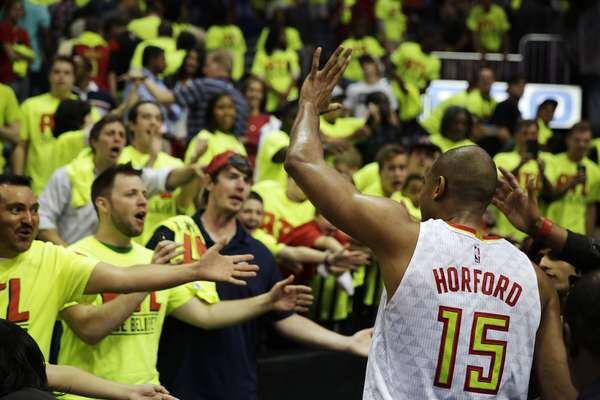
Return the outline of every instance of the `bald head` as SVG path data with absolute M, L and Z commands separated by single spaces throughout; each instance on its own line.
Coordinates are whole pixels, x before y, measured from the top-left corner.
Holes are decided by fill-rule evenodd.
M 497 181 L 497 176 L 496 167 L 493 161 L 487 153 L 480 146 L 465 146 L 453 149 L 441 155 L 432 167 L 431 172 L 434 178 L 441 176 L 446 177 L 446 195 L 465 203 L 479 203 L 485 207 L 490 203 L 495 192 Z

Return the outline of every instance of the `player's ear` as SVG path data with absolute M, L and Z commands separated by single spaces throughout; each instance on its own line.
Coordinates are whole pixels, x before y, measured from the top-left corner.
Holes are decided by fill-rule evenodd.
M 446 190 L 447 184 L 446 178 L 443 176 L 438 176 L 436 179 L 434 186 L 433 195 L 433 199 L 435 200 L 439 200 L 444 195 Z

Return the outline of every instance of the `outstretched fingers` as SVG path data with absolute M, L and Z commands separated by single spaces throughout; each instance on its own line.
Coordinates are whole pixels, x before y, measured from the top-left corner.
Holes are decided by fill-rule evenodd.
M 254 256 L 251 254 L 246 254 L 242 255 L 237 255 L 227 256 L 230 260 L 231 262 L 235 264 L 239 263 L 246 262 L 250 261 L 254 259 Z
M 337 65 L 339 57 L 343 50 L 343 46 L 338 46 L 334 52 L 329 58 L 326 64 L 322 70 L 321 73 L 322 71 L 323 76 L 327 77 L 334 66 Z
M 320 58 L 322 52 L 322 48 L 321 47 L 317 47 L 313 54 L 311 69 L 309 75 L 310 78 L 315 78 L 318 71 Z
M 502 167 L 499 167 L 499 168 L 503 175 L 505 179 L 505 180 L 508 184 L 513 190 L 520 190 L 520 187 L 518 181 L 514 175 Z

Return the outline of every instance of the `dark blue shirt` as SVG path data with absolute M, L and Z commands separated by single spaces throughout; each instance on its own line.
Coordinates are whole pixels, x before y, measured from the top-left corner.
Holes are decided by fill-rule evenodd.
M 191 326 L 173 318 L 166 319 L 161 338 L 158 357 L 158 368 L 161 383 L 176 397 L 183 399 L 253 400 L 257 398 L 257 363 L 256 358 L 258 321 L 272 323 L 288 317 L 292 313 L 280 312 L 270 312 L 257 319 L 223 329 L 205 330 Z M 221 300 L 233 300 L 249 298 L 269 291 L 281 277 L 274 258 L 267 248 L 249 235 L 238 221 L 235 235 L 220 253 L 227 255 L 254 254 L 253 263 L 260 267 L 257 276 L 248 280 L 247 286 L 237 286 L 226 283 L 217 283 L 217 290 Z M 174 233 L 163 226 L 157 228 L 147 247 L 153 248 L 161 239 L 174 240 Z M 198 212 L 193 218 L 199 227 L 207 247 L 213 246 L 214 242 L 204 228 Z

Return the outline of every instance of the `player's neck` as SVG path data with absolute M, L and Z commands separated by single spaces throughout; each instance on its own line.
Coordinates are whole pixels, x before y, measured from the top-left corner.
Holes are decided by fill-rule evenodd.
M 101 242 L 112 246 L 124 248 L 131 247 L 131 237 L 125 235 L 117 229 L 111 224 L 103 224 L 101 223 L 95 236 L 96 239 Z
M 466 210 L 462 210 L 449 213 L 443 219 L 447 222 L 464 226 L 472 228 L 479 232 L 480 229 L 482 216 L 481 212 L 470 211 Z
M 222 240 L 224 239 L 228 242 L 236 234 L 236 220 L 235 215 L 228 211 L 218 209 L 213 203 L 209 202 L 205 211 L 202 215 L 201 219 L 204 227 L 214 241 Z

